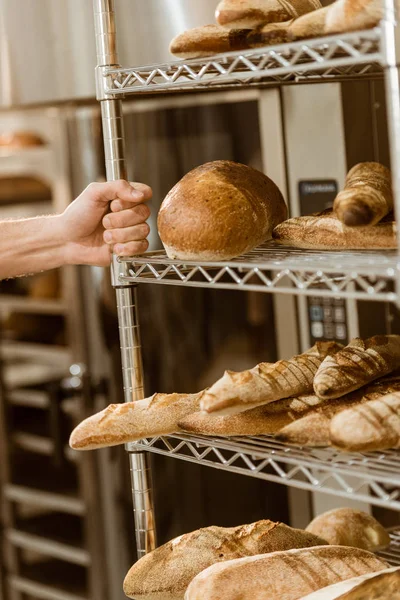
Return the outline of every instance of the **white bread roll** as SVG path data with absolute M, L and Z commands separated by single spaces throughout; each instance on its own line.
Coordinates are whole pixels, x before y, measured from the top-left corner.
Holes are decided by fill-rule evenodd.
M 159 234 L 169 257 L 175 259 L 201 261 L 218 261 L 227 260 L 251 250 L 272 237 L 272 230 L 287 217 L 287 208 L 278 187 L 264 174 L 247 166 L 229 161 L 214 161 L 196 168 L 183 177 L 168 194 L 162 203 L 158 218 L 158 226 Z

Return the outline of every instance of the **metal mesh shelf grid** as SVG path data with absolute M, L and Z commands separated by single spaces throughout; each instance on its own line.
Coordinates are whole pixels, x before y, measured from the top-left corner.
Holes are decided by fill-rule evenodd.
M 120 260 L 119 284 L 128 283 L 151 283 L 182 286 L 271 292 L 302 295 L 337 296 L 361 299 L 396 301 L 393 285 L 399 269 L 398 257 L 395 251 L 369 252 L 370 251 L 324 252 L 283 247 L 271 242 L 241 257 L 226 262 L 202 263 L 169 259 L 163 251 L 149 253 L 139 257 Z M 128 275 L 124 275 L 124 267 L 128 263 Z
M 372 30 L 295 42 L 244 51 L 235 51 L 206 58 L 176 61 L 155 65 L 133 68 L 110 68 L 100 72 L 105 78 L 105 94 L 110 98 L 125 94 L 167 92 L 234 85 L 293 83 L 299 81 L 319 82 L 336 78 L 350 78 L 364 76 L 375 76 L 382 73 L 383 55 L 381 48 L 381 29 L 377 28 Z
M 232 438 L 220 438 L 179 434 L 171 436 L 160 436 L 127 445 L 128 451 L 132 452 L 145 450 L 216 468 L 275 482 L 310 491 L 329 493 L 340 497 L 356 499 L 375 505 L 400 510 L 400 452 L 392 451 L 361 454 L 347 454 L 331 448 L 305 449 L 280 443 L 272 437 L 267 436 Z
M 389 531 L 391 539 L 391 544 L 388 548 L 383 551 L 378 553 L 380 557 L 381 557 L 392 565 L 400 567 L 400 526 Z

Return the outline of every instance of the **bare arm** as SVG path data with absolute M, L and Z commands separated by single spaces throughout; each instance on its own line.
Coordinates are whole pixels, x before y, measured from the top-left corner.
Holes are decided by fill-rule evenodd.
M 90 184 L 63 214 L 11 221 L 0 221 L 0 279 L 8 278 L 54 268 L 67 264 L 87 264 L 105 266 L 109 264 L 112 251 L 125 256 L 144 252 L 148 246 L 146 238 L 150 229 L 145 222 L 151 213 L 143 202 L 151 198 L 151 189 L 143 184 L 130 183 L 122 181 Z

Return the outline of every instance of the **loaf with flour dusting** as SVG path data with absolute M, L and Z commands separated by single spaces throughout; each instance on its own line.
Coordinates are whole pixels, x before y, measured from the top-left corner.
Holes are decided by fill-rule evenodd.
M 321 4 L 319 0 L 222 0 L 218 5 L 216 11 L 216 19 L 218 24 L 230 29 L 235 28 L 242 28 L 251 29 L 268 24 L 282 22 L 299 17 L 301 15 L 321 8 Z
M 184 32 L 175 37 L 171 42 L 170 47 L 170 52 L 175 56 L 182 59 L 190 59 L 207 57 L 219 53 L 225 53 L 230 51 L 250 49 L 250 46 L 247 37 L 251 31 L 240 29 L 227 30 L 217 25 L 212 24 L 195 28 Z
M 371 28 L 377 25 L 383 16 L 383 0 L 337 0 L 328 8 L 330 9 L 327 15 L 326 26 L 328 33 L 343 33 L 349 31 Z
M 193 578 L 209 566 L 222 561 L 298 547 L 310 547 L 326 544 L 324 540 L 301 530 L 294 529 L 282 524 L 266 520 L 247 525 L 230 528 L 225 528 L 212 526 L 183 535 L 165 544 L 142 558 L 132 566 L 124 581 L 124 591 L 127 596 L 136 600 L 183 600 L 186 589 Z
M 321 364 L 328 355 L 335 353 L 343 347 L 333 342 L 318 342 L 309 350 L 288 360 L 282 360 L 275 363 L 261 363 L 252 369 L 241 372 L 226 371 L 222 378 L 207 390 L 201 401 L 201 409 L 211 413 L 232 414 L 244 411 L 265 404 L 293 396 L 310 393 L 312 389 L 314 377 Z
M 100 412 L 86 419 L 75 428 L 70 437 L 70 446 L 77 450 L 88 450 L 122 444 L 157 435 L 172 433 L 178 431 L 178 421 L 191 413 L 199 410 L 202 392 L 195 394 L 156 394 L 149 398 L 139 401 L 120 404 L 112 404 Z
M 218 261 L 227 260 L 244 253 L 271 238 L 273 228 L 287 217 L 287 208 L 281 193 L 273 181 L 262 173 L 247 166 L 229 161 L 215 161 L 203 165 L 191 171 L 168 193 L 161 206 L 158 217 L 158 226 L 159 234 L 169 257 L 184 260 L 207 261 Z
M 305 595 L 334 583 L 371 572 L 377 572 L 387 569 L 389 565 L 385 561 L 366 551 L 338 546 L 323 546 L 314 548 L 293 550 L 246 558 L 215 564 L 198 575 L 191 583 L 184 600 L 298 600 Z

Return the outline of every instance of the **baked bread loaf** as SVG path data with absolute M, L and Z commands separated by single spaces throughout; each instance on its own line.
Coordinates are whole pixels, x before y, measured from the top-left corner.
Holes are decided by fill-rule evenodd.
M 238 372 L 226 371 L 221 379 L 208 389 L 201 401 L 201 410 L 211 413 L 232 414 L 243 411 L 284 398 L 302 394 L 309 394 L 312 390 L 314 376 L 321 364 L 330 353 L 334 353 L 343 348 L 334 342 L 318 342 L 308 351 L 292 358 L 288 361 L 282 360 L 275 363 L 261 363 L 249 371 Z
M 270 45 L 275 45 L 289 42 L 293 39 L 290 34 L 290 25 L 294 20 L 268 24 L 261 28 L 255 29 L 248 34 L 247 39 L 249 44 L 252 48 L 263 47 Z
M 264 520 L 251 524 L 232 528 L 210 527 L 198 530 L 181 536 L 161 546 L 145 556 L 132 566 L 124 581 L 124 592 L 130 598 L 137 600 L 182 600 L 189 584 L 196 575 L 213 564 L 238 558 L 299 547 L 312 547 L 327 543 L 318 537 L 303 531 L 294 529 L 280 523 Z
M 383 0 L 336 0 L 330 7 L 327 17 L 326 25 L 328 33 L 339 33 L 370 28 L 378 25 L 383 16 Z
M 341 413 L 332 419 L 330 426 L 330 436 L 333 445 L 344 450 L 361 452 L 383 450 L 394 448 L 400 448 L 400 392 L 396 392 L 371 401 L 361 406 L 356 406 Z
M 308 249 L 320 249 L 324 250 L 345 249 L 361 250 L 366 249 L 397 249 L 396 226 L 394 221 L 381 222 L 371 227 L 347 227 L 335 216 L 333 210 L 329 209 L 320 213 L 311 216 L 297 217 L 289 219 L 276 227 L 273 232 L 273 238 L 280 243 L 285 245 Z
M 0 147 L 4 147 L 16 149 L 23 148 L 38 146 L 41 146 L 45 144 L 44 140 L 37 134 L 32 132 L 26 131 L 19 131 L 15 132 L 7 132 L 0 135 Z
M 357 338 L 353 339 L 347 346 L 334 355 L 328 355 L 321 364 L 315 376 L 314 383 L 314 391 L 321 399 L 331 399 L 340 397 L 394 371 L 400 367 L 400 335 L 381 335 L 364 340 Z
M 367 386 L 334 400 L 320 400 L 313 405 L 305 414 L 299 414 L 288 424 L 283 427 L 277 434 L 278 439 L 290 444 L 306 447 L 325 447 L 331 445 L 330 427 L 332 418 L 339 413 L 345 410 L 379 398 L 385 394 L 400 391 L 400 378 L 386 381 L 384 380 L 373 383 Z
M 400 567 L 394 567 L 389 569 L 375 573 L 371 573 L 347 580 L 330 586 L 301 598 L 301 600 L 400 600 Z
M 170 45 L 170 53 L 179 58 L 186 59 L 201 58 L 236 50 L 245 50 L 251 47 L 247 40 L 247 36 L 250 30 L 238 29 L 227 30 L 217 25 L 212 24 L 195 28 L 178 35 L 172 41 Z
M 334 202 L 334 211 L 338 219 L 347 226 L 358 226 L 375 225 L 393 210 L 393 196 L 391 184 L 391 175 L 389 169 L 379 163 L 371 162 L 366 163 L 361 163 L 352 168 L 347 176 L 344 190 L 339 193 Z
M 273 228 L 287 217 L 287 208 L 278 187 L 262 173 L 249 167 L 229 161 L 215 161 L 203 165 L 189 172 L 168 194 L 162 203 L 158 218 L 158 226 L 159 234 L 169 257 L 185 260 L 208 261 L 227 260 L 244 253 L 271 238 Z
M 322 7 L 319 0 L 223 0 L 217 5 L 216 18 L 218 24 L 230 29 L 235 28 L 241 28 L 252 29 L 267 24 L 287 21 L 294 18 Z
M 189 587 L 184 600 L 220 600 L 224 598 L 231 600 L 298 600 L 305 595 L 334 583 L 371 572 L 378 572 L 388 568 L 388 564 L 372 554 L 362 550 L 337 546 L 321 546 L 316 548 L 292 550 L 239 559 L 213 565 L 194 578 Z
M 70 437 L 70 447 L 76 450 L 88 450 L 122 444 L 157 435 L 169 434 L 178 431 L 178 421 L 191 413 L 199 410 L 202 392 L 195 394 L 157 394 L 147 399 L 126 403 L 109 405 L 106 409 L 86 419 L 75 428 Z
M 358 548 L 372 552 L 376 552 L 385 548 L 390 544 L 390 536 L 381 524 L 374 518 L 365 512 L 349 508 L 342 508 L 329 511 L 317 517 L 310 523 L 305 530 L 326 540 L 330 545 L 349 546 Z
M 305 39 L 318 37 L 326 35 L 326 20 L 329 7 L 324 7 L 306 14 L 292 21 L 289 27 L 289 37 L 293 40 Z

